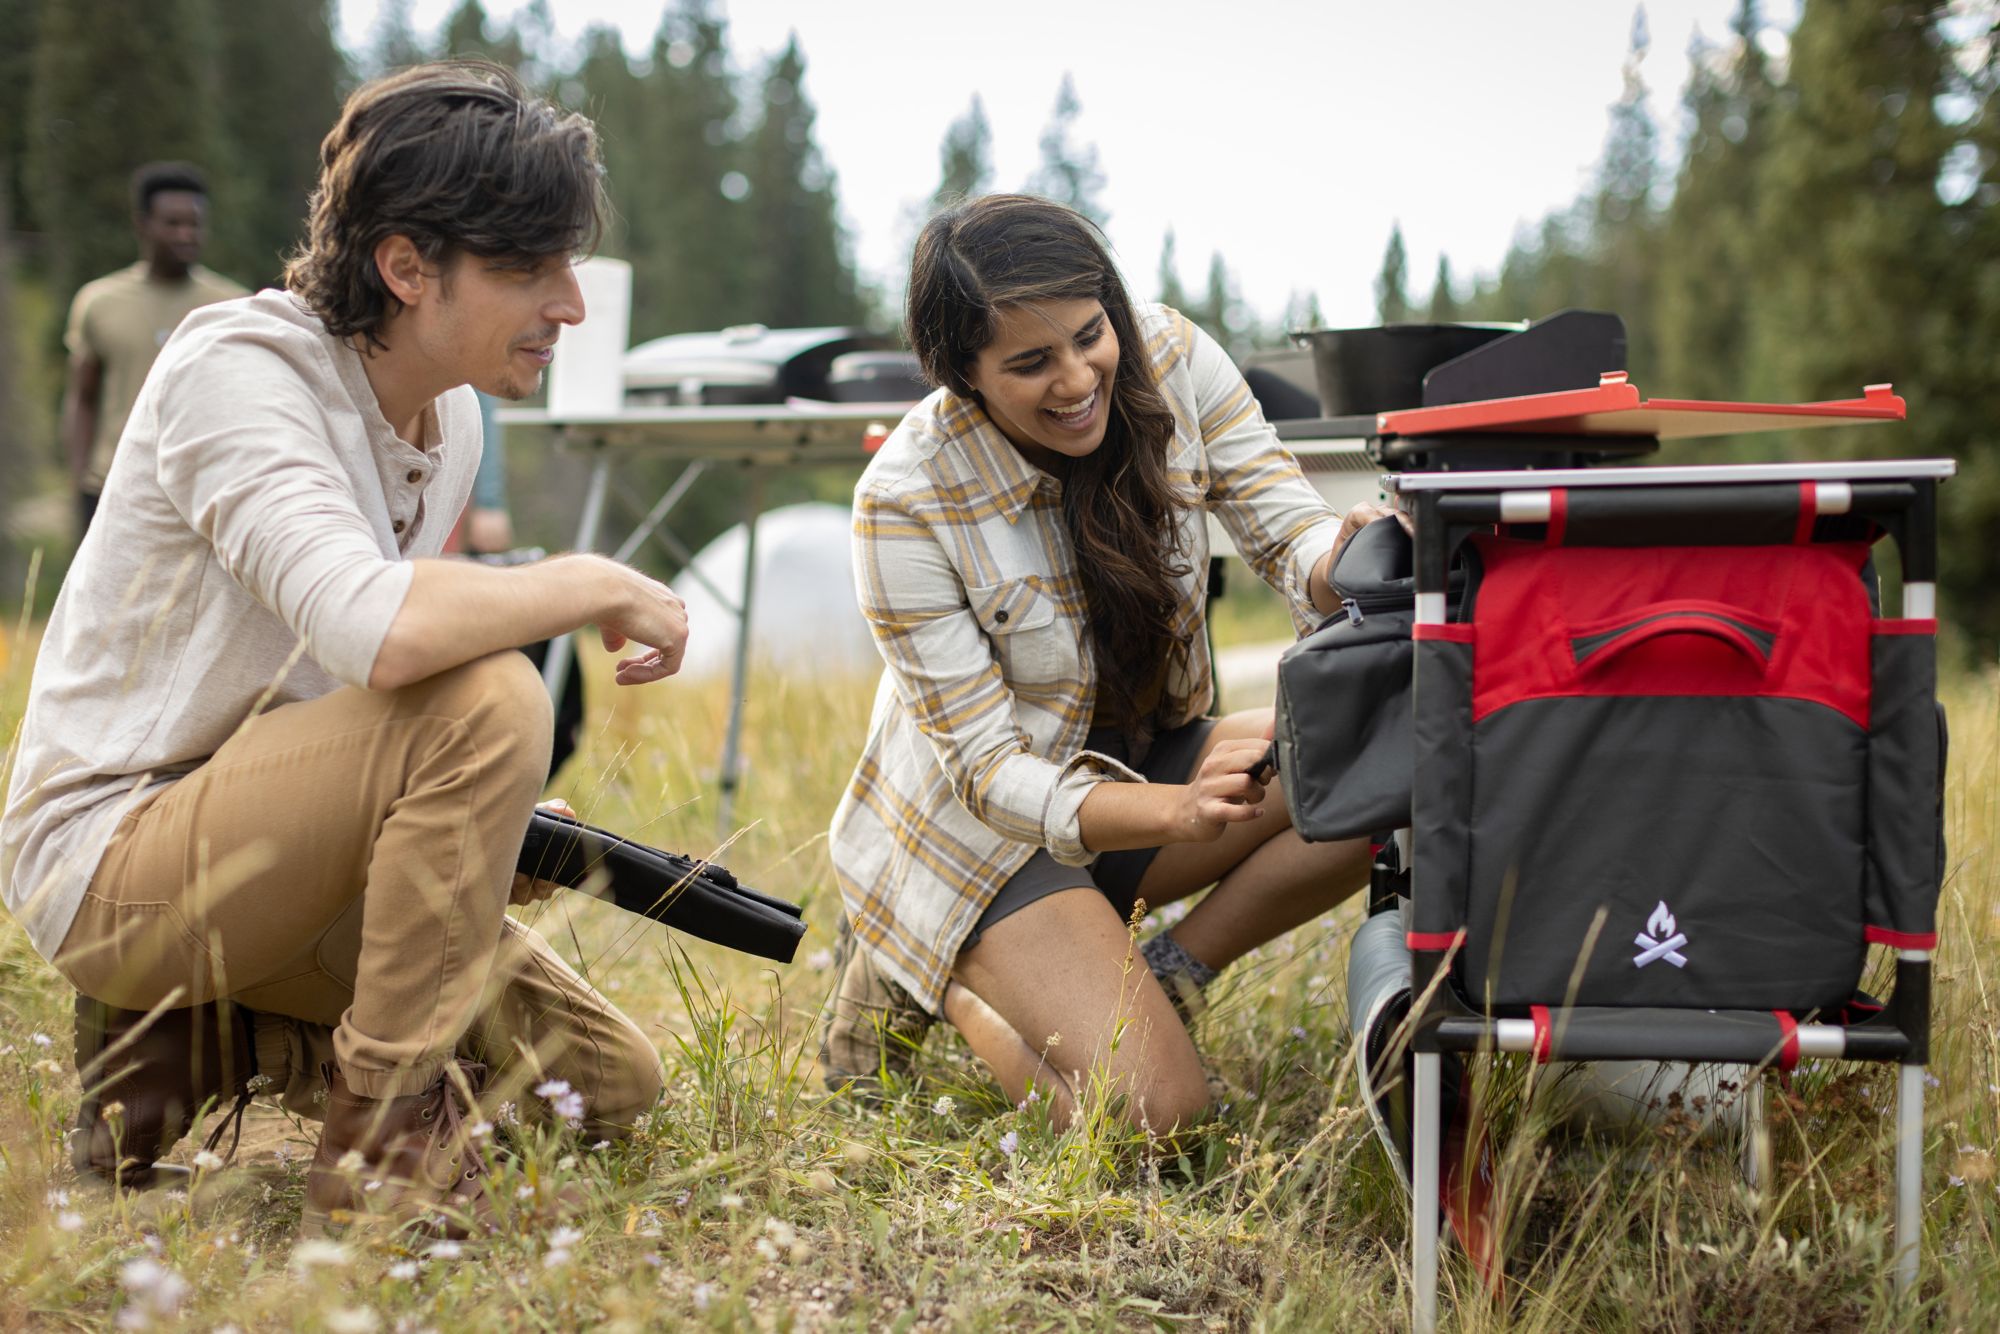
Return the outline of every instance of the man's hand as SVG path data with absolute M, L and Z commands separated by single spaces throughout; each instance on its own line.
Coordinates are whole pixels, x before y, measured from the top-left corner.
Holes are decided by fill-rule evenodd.
M 537 879 L 516 871 L 510 895 L 510 905 L 523 906 L 546 900 L 558 889 L 564 887 L 556 882 Z M 538 804 L 537 809 L 550 811 L 571 819 L 578 819 L 577 813 L 565 800 L 558 798 Z
M 625 579 L 625 596 L 615 611 L 599 621 L 600 636 L 607 651 L 617 652 L 632 643 L 646 651 L 619 660 L 615 677 L 619 685 L 643 684 L 663 679 L 679 671 L 683 660 L 688 629 L 685 604 L 669 587 L 627 567 L 605 563 Z

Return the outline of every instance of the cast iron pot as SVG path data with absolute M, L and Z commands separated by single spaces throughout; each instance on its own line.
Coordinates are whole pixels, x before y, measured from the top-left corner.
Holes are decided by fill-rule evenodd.
M 1517 332 L 1519 325 L 1427 324 L 1393 324 L 1369 328 L 1298 331 L 1292 335 L 1295 342 L 1312 350 L 1318 394 L 1325 417 L 1363 415 L 1422 406 L 1423 378 L 1431 369 L 1508 333 Z

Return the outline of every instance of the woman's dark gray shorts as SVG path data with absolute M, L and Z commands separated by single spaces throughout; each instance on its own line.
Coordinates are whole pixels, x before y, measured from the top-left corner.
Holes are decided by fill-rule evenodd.
M 1067 867 L 1055 861 L 1045 849 L 1038 849 L 1028 862 L 1005 882 L 977 920 L 960 950 L 976 945 L 988 927 L 1036 901 L 1063 890 L 1095 887 L 1123 917 L 1129 918 L 1137 898 L 1138 886 L 1159 848 L 1153 847 L 1103 853 L 1090 867 Z M 1092 729 L 1083 748 L 1107 755 L 1135 769 L 1150 782 L 1182 783 L 1190 774 L 1217 719 L 1203 718 L 1156 735 L 1139 765 L 1130 765 L 1125 737 L 1118 729 Z

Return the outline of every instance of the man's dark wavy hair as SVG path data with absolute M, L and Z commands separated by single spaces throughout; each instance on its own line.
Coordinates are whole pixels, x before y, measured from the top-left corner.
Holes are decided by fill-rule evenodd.
M 496 262 L 527 264 L 591 251 L 602 233 L 605 204 L 597 134 L 590 120 L 532 96 L 510 70 L 482 61 L 446 61 L 412 67 L 364 85 L 352 94 L 320 149 L 320 180 L 312 196 L 307 237 L 287 262 L 284 285 L 316 313 L 334 337 L 360 336 L 380 348 L 379 326 L 401 304 L 382 281 L 373 256 L 380 241 L 397 234 L 408 236 L 427 263 L 444 264 L 461 251 Z

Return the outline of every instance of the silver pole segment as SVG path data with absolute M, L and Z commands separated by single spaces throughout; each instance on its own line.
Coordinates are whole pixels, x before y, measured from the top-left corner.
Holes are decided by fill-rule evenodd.
M 739 615 L 739 628 L 732 674 L 731 698 L 719 782 L 718 836 L 725 841 L 732 832 L 733 807 L 739 778 L 741 725 L 747 687 L 756 564 L 758 518 L 762 508 L 763 476 L 761 469 L 752 466 L 744 511 L 746 534 L 743 587 Z
M 613 559 L 622 563 L 630 559 L 706 470 L 706 460 L 695 460 L 687 465 L 646 516 L 614 553 Z
M 1415 1115 L 1413 1147 L 1412 1251 L 1413 1295 L 1412 1328 L 1415 1334 L 1432 1334 L 1436 1327 L 1439 1248 L 1439 1176 L 1441 1083 L 1440 1052 L 1417 1052 L 1415 1056 Z
M 1896 1281 L 1899 1292 L 1908 1296 L 1917 1284 L 1921 1245 L 1920 1220 L 1924 1086 L 1925 1067 L 1913 1063 L 1900 1066 L 1896 1143 L 1896 1202 L 1894 1230 Z
M 1447 608 L 1446 595 L 1442 593 L 1416 593 L 1415 598 L 1415 621 L 1420 624 L 1445 624 Z
M 1762 1069 L 1753 1069 L 1748 1076 L 1742 1092 L 1743 1107 L 1742 1113 L 1741 1173 L 1746 1185 L 1754 1193 L 1761 1195 L 1769 1180 L 1769 1141 L 1765 1094 L 1765 1077 Z
M 1920 581 L 1905 584 L 1903 592 L 1903 616 L 1907 619 L 1930 619 L 1936 616 L 1936 588 L 1935 583 Z
M 608 453 L 600 443 L 595 450 L 595 457 L 587 485 L 582 514 L 574 551 L 591 551 L 594 547 L 605 503 L 610 465 Z M 547 649 L 542 672 L 545 688 L 552 701 L 559 704 L 566 686 L 572 654 L 573 633 L 566 633 L 551 640 Z

